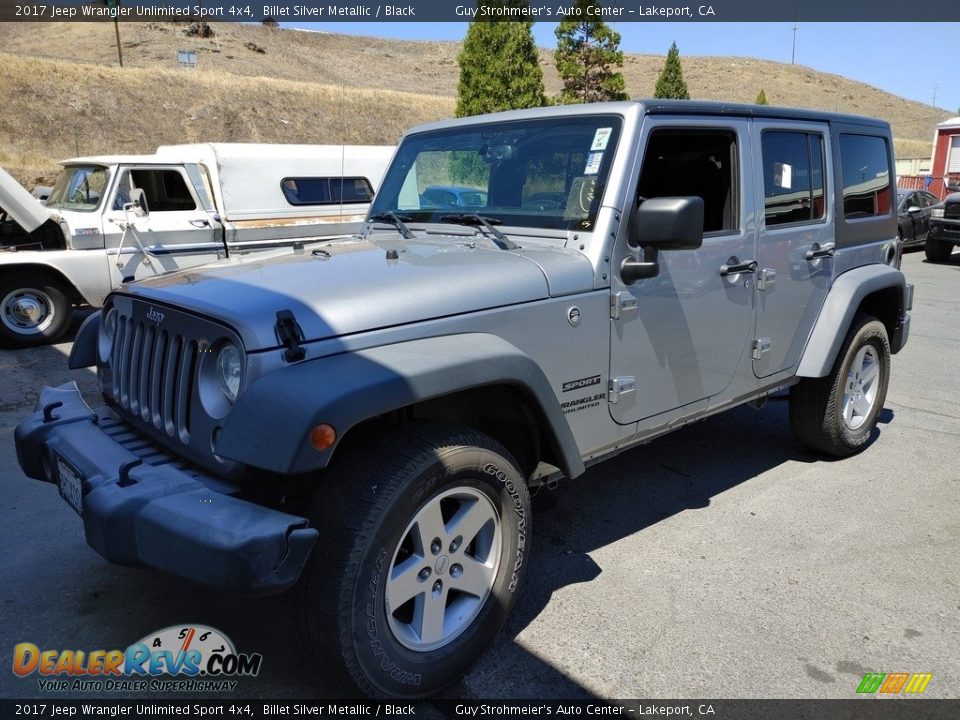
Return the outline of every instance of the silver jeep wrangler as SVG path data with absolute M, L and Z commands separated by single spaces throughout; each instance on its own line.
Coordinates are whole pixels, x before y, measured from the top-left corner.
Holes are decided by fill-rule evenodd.
M 404 136 L 358 237 L 244 257 L 128 285 L 109 296 L 101 313 L 89 317 L 76 339 L 70 367 L 96 366 L 105 407 L 91 410 L 73 385 L 43 389 L 36 412 L 15 431 L 19 462 L 28 476 L 54 484 L 82 519 L 89 545 L 112 563 L 147 566 L 233 591 L 278 592 L 295 586 L 305 634 L 319 661 L 374 696 L 419 696 L 434 692 L 462 674 L 504 623 L 528 563 L 531 526 L 530 487 L 582 474 L 587 466 L 713 413 L 789 389 L 790 422 L 800 442 L 829 456 L 851 455 L 869 443 L 887 392 L 891 358 L 907 341 L 913 290 L 900 271 L 890 126 L 872 119 L 807 111 L 695 102 L 646 101 L 518 111 L 420 126 Z

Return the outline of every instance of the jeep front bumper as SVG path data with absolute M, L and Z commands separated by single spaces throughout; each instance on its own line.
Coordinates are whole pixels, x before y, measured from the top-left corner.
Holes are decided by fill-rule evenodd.
M 17 457 L 23 471 L 32 478 L 61 485 L 61 495 L 70 496 L 81 513 L 88 544 L 108 561 L 123 565 L 145 565 L 207 585 L 250 592 L 267 593 L 284 591 L 296 582 L 319 533 L 303 519 L 232 496 L 239 488 L 168 464 L 149 464 L 108 435 L 103 428 L 118 425 L 116 416 L 108 409 L 90 410 L 74 382 L 59 387 L 42 389 L 35 413 L 17 426 L 15 433 Z

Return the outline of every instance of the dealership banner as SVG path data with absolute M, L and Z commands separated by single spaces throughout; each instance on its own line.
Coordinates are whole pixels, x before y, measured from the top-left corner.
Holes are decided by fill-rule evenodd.
M 35 2 L 4 1 L 0 10 L 0 21 L 129 21 L 342 22 L 467 21 L 558 21 L 578 17 L 574 0 L 394 0 L 387 2 L 376 0 L 276 0 L 254 3 L 237 0 L 43 0 Z M 693 1 L 601 0 L 600 4 L 587 10 L 591 15 L 579 19 L 612 22 L 794 22 L 941 22 L 960 21 L 960 3 L 940 0 L 914 0 L 908 3 L 894 0 L 805 0 L 801 3 L 788 0 L 700 0 Z M 877 59 L 885 57 L 889 48 L 877 48 Z

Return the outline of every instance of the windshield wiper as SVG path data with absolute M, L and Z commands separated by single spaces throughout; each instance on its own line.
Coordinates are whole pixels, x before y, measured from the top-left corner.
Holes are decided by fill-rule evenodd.
M 440 216 L 440 220 L 444 222 L 484 228 L 492 235 L 496 244 L 502 249 L 516 249 L 520 247 L 506 236 L 494 226 L 494 222 L 500 225 L 501 221 L 497 219 L 484 217 L 477 214 L 452 214 Z
M 370 216 L 368 221 L 375 222 L 385 222 L 394 226 L 401 234 L 404 239 L 412 239 L 415 237 L 405 224 L 405 221 L 410 221 L 411 217 L 397 215 L 393 212 L 385 212 Z

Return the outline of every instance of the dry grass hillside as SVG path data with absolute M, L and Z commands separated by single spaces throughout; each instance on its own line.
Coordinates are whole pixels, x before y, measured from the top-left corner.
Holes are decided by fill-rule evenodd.
M 78 153 L 148 151 L 160 143 L 205 140 L 393 143 L 410 124 L 452 115 L 456 92 L 459 43 L 400 41 L 222 23 L 213 24 L 214 38 L 186 37 L 184 23 L 121 23 L 125 68 L 118 68 L 113 25 L 88 23 L 0 24 L 0 90 L 6 106 L 0 118 L 0 163 L 29 183 L 53 171 L 52 159 Z M 683 56 L 684 73 L 693 98 L 751 102 L 762 87 L 772 104 L 874 115 L 892 122 L 899 156 L 929 156 L 934 125 L 950 114 L 841 77 L 803 67 L 747 58 Z M 624 71 L 630 96 L 650 96 L 664 57 L 627 54 Z M 540 50 L 548 94 L 558 93 L 560 84 L 549 49 Z M 178 69 L 176 50 L 197 50 L 199 70 Z
M 56 160 L 77 155 L 152 152 L 159 144 L 210 141 L 377 144 L 395 144 L 404 130 L 411 125 L 450 116 L 455 108 L 452 98 L 232 75 L 222 71 L 192 73 L 171 69 L 119 68 L 0 54 L 0 97 L 5 98 L 0 120 L 0 164 L 27 185 L 50 181 L 57 172 Z

